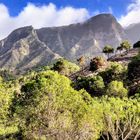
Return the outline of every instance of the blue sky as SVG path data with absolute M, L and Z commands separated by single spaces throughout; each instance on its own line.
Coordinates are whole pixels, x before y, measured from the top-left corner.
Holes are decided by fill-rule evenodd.
M 37 29 L 43 27 L 62 26 L 85 21 L 89 18 L 97 14 L 104 13 L 112 13 L 117 19 L 120 24 L 124 27 L 126 27 L 134 23 L 140 23 L 140 0 L 29 0 L 0 0 L 0 39 L 1 39 L 5 37 L 11 32 L 15 29 L 25 26 L 33 25 L 32 26 Z
M 112 8 L 114 16 L 118 17 L 118 19 L 121 15 L 126 13 L 126 9 L 128 5 L 129 4 L 133 1 L 131 0 L 50 0 L 29 0 L 0 0 L 0 4 L 1 3 L 5 4 L 8 8 L 11 16 L 15 16 L 18 15 L 19 12 L 30 2 L 30 3 L 34 3 L 36 5 L 41 5 L 45 4 L 48 5 L 50 3 L 54 3 L 57 7 L 58 8 L 67 6 L 71 6 L 77 8 L 86 8 L 90 13 L 94 13 L 94 11 L 104 12 L 108 12 L 109 8 Z

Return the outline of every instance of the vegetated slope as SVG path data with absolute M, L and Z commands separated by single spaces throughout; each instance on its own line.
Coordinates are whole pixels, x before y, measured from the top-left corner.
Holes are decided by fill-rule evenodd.
M 71 63 L 64 59 L 60 59 L 55 63 L 49 66 L 43 67 L 38 71 L 31 71 L 24 75 L 22 75 L 15 79 L 6 78 L 4 72 L 0 77 L 0 103 L 1 107 L 0 112 L 0 140 L 13 140 L 26 139 L 24 140 L 32 139 L 30 140 L 38 139 L 59 140 L 63 139 L 68 140 L 120 140 L 131 139 L 136 140 L 140 140 L 140 116 L 139 118 L 140 110 L 140 83 L 134 83 L 135 78 L 140 78 L 140 53 L 128 64 L 128 67 L 116 62 L 108 62 L 100 57 L 96 57 L 91 60 L 90 67 L 92 66 L 92 75 L 86 75 L 86 67 L 77 73 L 81 73 L 72 82 L 67 76 L 78 71 L 79 67 L 75 64 Z M 126 55 L 134 55 L 139 50 L 133 49 L 126 53 L 119 54 L 126 59 Z M 103 66 L 107 66 L 106 63 L 109 63 L 108 67 L 96 74 L 94 70 Z M 115 59 L 113 61 L 117 60 L 117 56 L 114 56 Z
M 14 31 L 6 38 L 0 42 L 0 67 L 6 69 L 15 70 L 19 70 L 23 71 L 37 66 L 45 65 L 55 59 L 62 57 L 72 60 L 82 55 L 92 57 L 99 55 L 102 55 L 102 48 L 107 44 L 113 45 L 115 48 L 122 40 L 126 39 L 124 30 L 121 26 L 112 15 L 108 14 L 102 14 L 91 18 L 85 22 L 71 25 L 67 26 L 60 27 L 44 28 L 36 30 L 31 27 L 25 27 L 18 29 Z
M 121 53 L 116 54 L 112 56 L 108 59 L 108 62 L 106 61 L 104 65 L 99 69 L 95 71 L 94 72 L 90 71 L 90 66 L 89 64 L 79 71 L 76 72 L 70 75 L 69 78 L 72 80 L 76 80 L 74 79 L 78 76 L 84 76 L 86 77 L 91 75 L 94 76 L 92 75 L 97 75 L 100 71 L 104 71 L 109 66 L 108 63 L 109 62 L 117 62 L 126 66 L 130 63 L 133 58 L 138 54 L 139 50 L 139 48 L 133 48 L 127 52 L 125 51 L 120 54 Z

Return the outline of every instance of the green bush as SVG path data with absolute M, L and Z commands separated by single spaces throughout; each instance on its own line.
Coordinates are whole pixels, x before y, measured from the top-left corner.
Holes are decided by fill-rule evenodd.
M 59 73 L 65 75 L 69 75 L 76 72 L 80 70 L 80 67 L 75 64 L 64 59 L 60 59 L 55 63 L 54 64 L 51 69 L 52 70 L 58 71 Z
M 127 51 L 129 51 L 131 47 L 131 45 L 129 41 L 126 40 L 124 41 L 120 44 L 121 47 Z
M 108 96 L 120 97 L 123 98 L 121 97 L 126 97 L 128 92 L 128 90 L 124 87 L 123 82 L 117 81 L 113 81 L 109 83 L 107 88 L 106 93 Z
M 114 80 L 122 81 L 126 79 L 127 72 L 127 68 L 121 64 L 120 64 L 116 62 L 110 62 L 110 63 L 109 67 L 105 69 L 105 71 L 99 73 L 99 74 L 103 79 L 105 82 L 105 84 L 107 84 Z
M 13 90 L 7 86 L 9 85 L 5 83 L 4 83 L 2 78 L 0 76 L 0 139 L 6 139 L 4 138 L 8 135 L 10 135 L 17 132 L 18 130 L 16 122 L 14 122 L 13 118 L 10 117 L 10 107 L 12 103 L 13 94 Z
M 94 97 L 95 96 L 100 96 L 104 94 L 104 89 L 105 87 L 104 82 L 101 76 L 95 76 L 91 77 L 78 77 L 75 82 L 74 85 L 74 86 L 77 90 L 84 89 L 92 96 Z
M 128 65 L 128 78 L 132 81 L 135 79 L 139 79 L 140 77 L 140 54 L 135 57 L 133 59 Z
M 138 140 L 140 136 L 139 134 L 140 126 L 140 116 L 139 118 L 140 110 L 140 104 L 139 100 L 135 99 L 131 99 L 125 98 L 122 99 L 118 98 L 112 98 L 104 97 L 102 98 L 101 99 L 101 103 L 103 107 L 103 112 L 104 116 L 103 119 L 104 125 L 104 129 L 101 135 L 103 139 L 119 140 L 126 139 L 136 139 Z
M 46 72 L 42 72 L 37 74 L 35 78 L 24 84 L 21 89 L 22 90 L 21 97 L 15 98 L 14 103 L 14 115 L 20 119 L 19 125 L 19 129 L 24 139 L 69 139 L 71 140 L 76 139 L 97 139 L 101 130 L 103 126 L 101 116 L 103 114 L 98 114 L 98 109 L 93 109 L 92 104 L 92 99 L 87 92 L 82 90 L 78 92 L 74 90 L 71 86 L 71 81 L 67 78 L 63 76 L 58 74 L 57 72 L 48 71 Z

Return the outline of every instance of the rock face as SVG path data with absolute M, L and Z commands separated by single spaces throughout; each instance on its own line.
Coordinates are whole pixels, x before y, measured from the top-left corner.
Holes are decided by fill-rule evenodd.
M 18 29 L 14 31 L 6 38 L 0 42 L 0 67 L 2 68 L 14 70 L 16 69 L 23 70 L 29 69 L 35 67 L 39 65 L 45 65 L 49 62 L 60 57 L 65 57 L 65 58 L 73 60 L 82 55 L 92 57 L 99 55 L 102 55 L 102 49 L 104 45 L 109 44 L 115 47 L 117 47 L 122 40 L 126 38 L 124 30 L 121 26 L 112 15 L 108 14 L 103 14 L 93 17 L 90 19 L 83 23 L 74 24 L 67 26 L 59 27 L 43 28 L 36 30 L 31 26 Z
M 29 69 L 38 65 L 43 65 L 49 63 L 47 62 L 57 58 L 61 57 L 57 54 L 53 52 L 47 47 L 45 43 L 44 43 L 39 40 L 35 30 L 31 27 L 25 27 L 18 29 L 13 32 L 5 39 L 1 41 L 0 48 L 0 66 L 5 69 L 16 70 L 14 69 L 24 70 Z
M 131 42 L 133 44 L 140 40 L 140 23 L 136 23 L 138 24 L 133 24 L 127 27 L 125 30 L 126 33 L 128 38 Z

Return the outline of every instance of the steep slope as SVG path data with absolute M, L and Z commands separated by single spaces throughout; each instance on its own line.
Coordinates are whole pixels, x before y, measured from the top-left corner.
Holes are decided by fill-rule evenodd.
M 42 65 L 46 64 L 53 59 L 60 57 L 60 56 L 54 53 L 42 42 L 38 39 L 36 32 L 33 28 L 34 27 L 28 26 L 30 27 L 24 27 L 16 30 L 11 33 L 5 40 L 1 41 L 0 48 L 0 66 L 3 68 L 13 70 L 17 69 L 24 70 L 29 69 L 38 65 Z
M 125 38 L 125 34 L 123 29 L 121 26 L 111 14 L 103 14 L 96 16 L 83 23 L 75 24 L 69 26 L 50 28 L 44 28 L 37 30 L 37 33 L 40 40 L 46 44 L 55 52 L 67 58 L 73 59 L 79 57 L 80 55 L 93 56 L 98 55 L 102 53 L 102 48 L 107 44 L 113 45 L 115 47 Z
M 113 47 L 117 47 L 122 40 L 126 38 L 124 30 L 121 26 L 111 14 L 103 14 L 93 17 L 90 19 L 83 23 L 73 24 L 68 26 L 58 27 L 44 28 L 36 30 L 31 26 L 18 29 L 14 31 L 6 38 L 0 42 L 0 67 L 13 70 L 18 69 L 22 71 L 28 69 L 35 67 L 39 65 L 45 65 L 49 62 L 53 60 L 62 56 L 72 60 L 76 59 L 82 55 L 90 57 L 93 57 L 98 55 L 102 55 L 102 49 L 104 45 L 109 44 L 113 46 Z
M 130 43 L 134 43 L 138 41 L 139 39 L 140 41 L 140 23 L 136 23 L 138 24 L 133 24 L 129 26 L 125 29 L 126 35 L 127 33 L 128 39 L 132 42 Z

